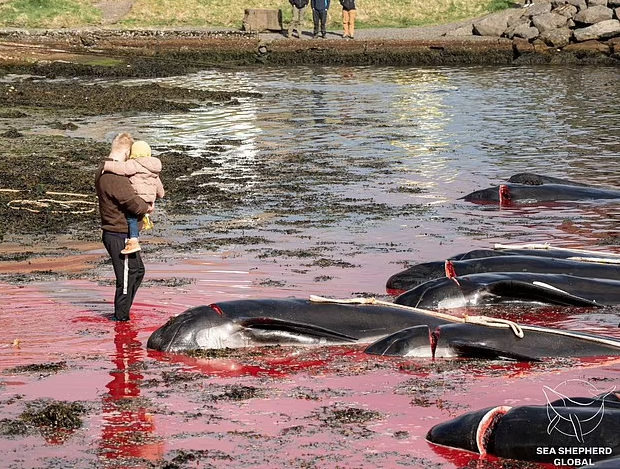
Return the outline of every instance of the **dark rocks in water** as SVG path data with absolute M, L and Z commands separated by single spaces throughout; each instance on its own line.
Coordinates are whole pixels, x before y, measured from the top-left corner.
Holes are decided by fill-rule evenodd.
M 20 138 L 24 137 L 24 134 L 20 133 L 20 132 L 13 128 L 10 128 L 9 130 L 1 134 L 0 133 L 0 137 L 11 138 Z

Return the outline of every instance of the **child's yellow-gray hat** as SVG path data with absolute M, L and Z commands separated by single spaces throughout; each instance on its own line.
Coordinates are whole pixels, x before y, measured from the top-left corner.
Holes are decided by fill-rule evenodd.
M 129 158 L 134 158 L 149 157 L 151 156 L 151 148 L 147 142 L 140 140 L 136 140 L 133 144 L 131 148 L 131 153 Z

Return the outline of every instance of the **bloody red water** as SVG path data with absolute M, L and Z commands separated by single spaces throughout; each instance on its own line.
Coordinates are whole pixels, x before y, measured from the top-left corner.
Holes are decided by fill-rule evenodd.
M 86 417 L 83 427 L 54 441 L 35 435 L 3 439 L 0 451 L 3 462 L 20 467 L 39 467 L 59 457 L 94 465 L 97 460 L 107 467 L 127 467 L 127 460 L 135 461 L 131 467 L 146 467 L 146 461 L 171 460 L 178 450 L 211 452 L 211 459 L 197 461 L 195 467 L 206 467 L 217 459 L 215 455 L 234 455 L 234 465 L 257 467 L 289 467 L 311 462 L 318 467 L 400 467 L 433 467 L 432 463 L 444 463 L 445 468 L 461 467 L 480 456 L 431 444 L 423 438 L 432 426 L 464 412 L 493 405 L 545 404 L 543 386 L 554 388 L 564 382 L 590 382 L 605 390 L 620 378 L 620 359 L 563 360 L 543 365 L 504 362 L 474 363 L 465 361 L 446 364 L 363 355 L 361 347 L 301 348 L 266 348 L 263 352 L 239 357 L 209 359 L 147 351 L 144 345 L 150 333 L 172 316 L 191 306 L 240 297 L 299 296 L 310 289 L 308 283 L 290 291 L 254 285 L 255 279 L 278 274 L 278 266 L 267 263 L 251 265 L 250 259 L 238 257 L 203 258 L 174 264 L 147 262 L 148 278 L 188 276 L 195 282 L 178 288 L 157 286 L 141 288 L 129 323 L 110 322 L 112 287 L 87 281 L 60 281 L 22 286 L 0 285 L 0 323 L 3 338 L 0 353 L 0 399 L 3 403 L 0 418 L 17 419 L 23 408 L 19 402 L 46 399 L 87 402 L 99 409 Z M 620 336 L 610 320 L 608 326 L 586 309 L 564 310 L 545 308 L 531 322 L 598 331 Z M 378 416 L 362 424 L 344 424 L 349 433 L 322 423 L 337 408 L 375 411 Z M 261 395 L 240 401 L 202 401 L 196 396 L 209 395 L 229 385 L 259 388 Z M 189 380 L 187 393 L 161 380 L 164 372 L 208 375 L 201 393 Z M 66 369 L 57 373 L 21 373 L 9 370 L 18 365 L 66 362 Z M 336 296 L 345 292 L 345 281 L 324 293 Z M 484 459 L 491 463 L 497 459 L 489 455 Z

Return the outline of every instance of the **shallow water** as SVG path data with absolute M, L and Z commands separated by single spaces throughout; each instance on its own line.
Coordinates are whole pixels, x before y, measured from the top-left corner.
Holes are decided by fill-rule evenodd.
M 457 199 L 471 191 L 493 185 L 518 172 L 528 171 L 608 186 L 619 186 L 617 172 L 620 96 L 616 87 L 620 73 L 617 68 L 488 67 L 448 68 L 297 67 L 293 68 L 214 71 L 158 80 L 167 86 L 260 92 L 263 98 L 243 98 L 237 106 L 199 106 L 188 115 L 134 115 L 85 119 L 67 135 L 102 139 L 122 127 L 157 147 L 185 145 L 195 157 L 220 163 L 208 182 L 226 192 L 253 193 L 232 209 L 179 216 L 160 203 L 153 238 L 165 236 L 181 243 L 193 237 L 256 236 L 264 239 L 253 245 L 233 243 L 216 251 L 199 247 L 167 259 L 145 236 L 147 279 L 186 279 L 188 284 L 167 287 L 155 284 L 140 291 L 130 324 L 111 324 L 111 271 L 92 281 L 59 281 L 22 286 L 0 285 L 1 370 L 23 365 L 66 361 L 68 370 L 57 373 L 6 373 L 0 376 L 1 418 L 17 418 L 21 402 L 43 398 L 96 402 L 101 411 L 87 418 L 84 427 L 59 443 L 37 436 L 2 438 L 2 461 L 9 467 L 53 467 L 57 459 L 80 461 L 79 467 L 148 467 L 147 461 L 171 460 L 175 450 L 209 450 L 211 454 L 192 468 L 227 462 L 235 467 L 315 466 L 330 467 L 460 467 L 478 456 L 426 444 L 423 436 L 432 425 L 463 412 L 491 405 L 545 404 L 542 388 L 571 384 L 573 393 L 585 392 L 584 383 L 594 383 L 601 390 L 613 387 L 620 376 L 620 365 L 614 360 L 559 361 L 548 366 L 509 364 L 466 365 L 447 370 L 422 362 L 365 357 L 357 348 L 267 350 L 261 355 L 206 360 L 146 352 L 147 336 L 169 317 L 195 305 L 237 298 L 321 295 L 344 298 L 366 293 L 385 297 L 385 280 L 408 263 L 442 259 L 457 253 L 498 243 L 548 242 L 554 245 L 620 252 L 613 241 L 618 235 L 618 202 L 557 203 L 507 207 L 470 204 Z M 617 310 L 596 311 L 546 308 L 530 314 L 525 321 L 619 336 Z M 208 375 L 204 395 L 218 394 L 219 386 L 238 385 L 260 387 L 265 395 L 252 399 L 212 403 L 189 384 L 185 392 L 171 392 L 161 373 L 172 371 Z M 339 407 L 379 411 L 382 417 L 344 431 L 325 426 L 320 417 Z M 280 184 L 269 181 L 268 175 L 289 170 Z M 138 404 L 126 408 L 118 404 L 129 399 Z M 294 183 L 308 190 L 290 189 Z

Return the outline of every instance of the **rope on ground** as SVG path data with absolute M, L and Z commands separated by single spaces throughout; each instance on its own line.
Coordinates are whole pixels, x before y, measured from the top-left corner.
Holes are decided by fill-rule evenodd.
M 532 250 L 541 249 L 547 249 L 551 250 L 556 249 L 547 243 L 543 244 L 495 244 L 493 249 L 534 249 Z M 583 249 L 571 248 L 557 248 L 566 251 L 585 254 L 602 255 L 616 258 L 620 258 L 620 254 L 607 252 L 587 250 Z
M 567 260 L 571 260 L 583 262 L 597 263 L 608 264 L 620 264 L 620 259 L 605 258 L 583 257 L 575 256 L 577 257 L 568 257 Z
M 512 321 L 503 319 L 483 316 L 473 316 L 467 315 L 460 317 L 444 313 L 394 303 L 377 299 L 373 297 L 369 298 L 335 299 L 327 298 L 311 294 L 309 298 L 311 302 L 324 303 L 347 304 L 364 304 L 381 305 L 398 308 L 431 316 L 453 322 L 468 323 L 481 325 L 498 328 L 510 328 L 517 337 L 522 338 L 524 335 L 522 326 Z
M 542 244 L 537 244 L 494 244 L 494 249 L 553 249 L 550 244 L 546 243 Z
M 85 214 L 94 212 L 96 203 L 84 200 L 62 200 L 50 198 L 43 198 L 41 199 L 15 199 L 8 202 L 7 206 L 12 209 L 17 210 L 25 210 L 34 213 L 39 213 L 46 210 L 49 213 L 58 213 Z M 92 196 L 88 194 L 65 192 L 45 191 L 44 194 L 55 196 L 62 196 L 86 198 Z M 0 188 L 0 192 L 9 192 L 11 193 L 24 192 L 24 190 Z M 75 208 L 80 205 L 93 206 L 86 208 Z M 56 207 L 50 211 L 50 207 Z
M 92 195 L 86 194 L 77 193 L 65 192 L 57 192 L 47 191 L 44 193 L 51 195 L 71 196 L 74 197 L 82 197 L 84 198 L 89 197 Z
M 49 208 L 55 206 L 59 208 L 50 210 L 49 213 L 59 213 L 82 214 L 94 212 L 96 203 L 83 200 L 67 200 L 45 199 L 34 200 L 28 199 L 16 199 L 11 201 L 7 204 L 9 208 L 16 210 L 25 210 L 34 213 L 39 213 L 42 211 L 48 211 Z M 86 208 L 76 209 L 76 205 L 88 205 L 94 207 Z

